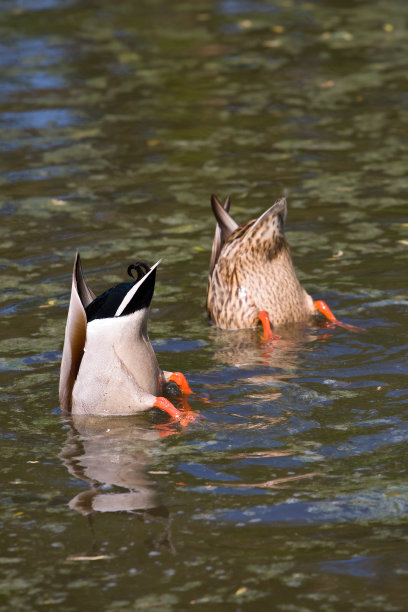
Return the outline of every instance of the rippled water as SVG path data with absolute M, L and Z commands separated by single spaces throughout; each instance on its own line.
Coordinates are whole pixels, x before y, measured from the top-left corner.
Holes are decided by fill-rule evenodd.
M 405 452 L 407 437 L 406 333 L 407 299 L 407 105 L 406 74 L 408 5 L 402 0 L 367 2 L 269 0 L 100 2 L 65 0 L 0 0 L 0 43 L 1 327 L 0 352 L 2 468 L 0 609 L 123 610 L 154 609 L 275 610 L 406 610 L 408 491 Z M 167 425 L 163 414 L 105 421 L 64 418 L 59 411 L 57 388 L 74 250 L 80 249 L 88 282 L 97 293 L 125 279 L 127 265 L 137 257 L 152 263 L 161 258 L 149 330 L 162 368 L 184 371 L 197 395 L 189 403 L 202 417 L 182 431 Z M 265 347 L 259 331 L 222 332 L 207 324 L 204 301 L 214 224 L 208 200 L 211 193 L 232 194 L 232 212 L 240 222 L 258 214 L 284 193 L 289 198 L 288 237 L 301 282 L 316 299 L 325 299 L 341 319 L 367 328 L 364 334 L 320 326 L 283 329 L 281 341 Z

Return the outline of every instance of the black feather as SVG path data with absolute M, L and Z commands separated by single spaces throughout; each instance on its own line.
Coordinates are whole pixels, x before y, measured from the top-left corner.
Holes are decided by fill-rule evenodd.
M 128 274 L 132 276 L 131 271 L 136 270 L 138 275 L 135 282 L 121 283 L 109 289 L 94 299 L 85 309 L 88 322 L 97 319 L 114 317 L 116 312 L 126 295 L 132 288 L 150 269 L 146 264 L 139 263 L 133 264 L 128 268 Z M 133 297 L 120 316 L 126 316 L 144 308 L 148 308 L 152 299 L 155 285 L 156 269 L 154 269 L 138 289 L 136 293 Z

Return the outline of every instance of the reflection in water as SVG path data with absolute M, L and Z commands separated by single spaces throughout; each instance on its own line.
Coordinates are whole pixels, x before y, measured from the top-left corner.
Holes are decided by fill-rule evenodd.
M 299 353 L 305 350 L 307 344 L 315 341 L 319 336 L 299 325 L 280 329 L 281 340 L 264 341 L 261 336 L 260 329 L 224 330 L 214 328 L 212 335 L 214 340 L 214 361 L 238 367 L 246 367 L 258 364 L 269 366 L 283 372 L 288 376 L 297 368 L 299 360 Z
M 68 470 L 75 478 L 89 483 L 90 487 L 70 500 L 69 507 L 90 518 L 95 512 L 116 512 L 121 511 L 142 513 L 143 517 L 163 524 L 163 532 L 152 543 L 154 548 L 164 548 L 172 553 L 176 552 L 171 539 L 171 522 L 167 508 L 162 504 L 154 483 L 148 473 L 152 451 L 161 436 L 177 432 L 163 426 L 154 427 L 143 422 L 139 416 L 108 418 L 101 418 L 83 415 L 72 415 L 69 421 L 70 427 L 65 444 L 59 455 Z
M 152 481 L 148 474 L 151 447 L 160 439 L 158 431 L 148 426 L 142 426 L 140 418 L 133 417 L 99 418 L 91 416 L 72 416 L 72 422 L 66 442 L 60 454 L 64 464 L 73 476 L 89 483 L 91 488 L 78 494 L 69 502 L 69 506 L 85 515 L 93 512 L 138 511 L 148 511 L 160 506 L 159 497 Z M 116 491 L 115 487 L 120 487 L 121 491 Z
M 228 330 L 214 329 L 213 335 L 214 339 L 214 361 L 232 366 L 246 371 L 246 378 L 248 374 L 248 368 L 251 382 L 257 385 L 268 384 L 275 384 L 273 395 L 268 399 L 276 399 L 281 395 L 280 390 L 281 384 L 290 381 L 297 373 L 302 356 L 308 349 L 308 345 L 316 341 L 319 337 L 303 327 L 297 326 L 282 330 L 279 330 L 282 336 L 281 340 L 264 341 L 261 336 L 259 330 Z
M 260 329 L 254 330 L 221 330 L 215 327 L 211 332 L 214 347 L 213 360 L 217 363 L 229 364 L 230 368 L 223 370 L 224 381 L 239 389 L 239 393 L 245 400 L 240 399 L 234 400 L 234 411 L 229 410 L 229 417 L 237 417 L 238 421 L 228 423 L 228 429 L 236 431 L 268 431 L 276 426 L 282 431 L 287 427 L 294 413 L 296 402 L 295 398 L 298 394 L 296 380 L 303 366 L 304 361 L 309 359 L 308 354 L 318 349 L 319 344 L 326 341 L 328 336 L 310 328 L 299 325 L 290 327 L 280 327 L 278 332 L 282 339 L 269 341 L 264 340 Z

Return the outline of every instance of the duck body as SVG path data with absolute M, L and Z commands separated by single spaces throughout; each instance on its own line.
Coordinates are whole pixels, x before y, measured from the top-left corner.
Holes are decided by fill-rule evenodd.
M 229 214 L 229 198 L 223 207 L 216 198 L 212 195 L 212 205 L 217 221 L 210 266 L 207 299 L 207 311 L 211 320 L 222 329 L 253 328 L 259 323 L 259 313 L 265 310 L 273 327 L 284 325 L 304 320 L 315 314 L 316 310 L 312 297 L 304 290 L 297 278 L 293 265 L 289 245 L 284 236 L 284 227 L 287 210 L 285 197 L 279 200 L 257 219 L 252 220 L 241 226 L 236 223 Z
M 145 317 L 145 313 L 137 312 L 135 314 L 113 319 L 108 318 L 92 320 L 87 326 L 87 336 L 80 368 L 72 391 L 72 414 L 81 414 L 135 414 L 135 409 L 140 410 L 147 409 L 153 405 L 155 397 L 162 394 L 161 373 L 154 351 L 147 335 Z
M 178 419 L 182 414 L 165 398 L 161 397 L 163 383 L 175 381 L 184 393 L 192 393 L 182 373 L 161 371 L 147 332 L 149 309 L 154 290 L 157 263 L 151 269 L 143 263 L 128 267 L 128 272 L 136 268 L 138 276 L 135 282 L 119 284 L 96 298 L 85 282 L 78 252 L 74 264 L 70 304 L 67 321 L 61 366 L 59 392 L 61 408 L 74 414 L 105 415 L 130 415 L 156 406 Z

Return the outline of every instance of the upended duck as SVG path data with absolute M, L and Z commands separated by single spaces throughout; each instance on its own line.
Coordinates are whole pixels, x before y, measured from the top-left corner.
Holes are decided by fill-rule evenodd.
M 178 420 L 183 414 L 169 400 L 161 396 L 163 385 L 174 381 L 183 393 L 192 393 L 183 373 L 178 372 L 163 372 L 159 367 L 156 356 L 147 334 L 147 324 L 150 304 L 154 291 L 157 263 L 150 268 L 146 264 L 140 263 L 129 266 L 128 271 L 134 282 L 122 283 L 96 297 L 85 282 L 79 253 L 77 253 L 74 264 L 71 295 L 66 327 L 60 375 L 59 393 L 61 408 L 74 414 L 117 415 L 130 415 L 156 406 Z M 134 272 L 138 273 L 136 279 L 132 276 Z
M 334 315 L 326 303 L 320 300 L 316 301 L 305 291 L 298 280 L 293 265 L 289 245 L 284 236 L 284 230 L 287 213 L 287 203 L 284 197 L 278 200 L 258 218 L 239 226 L 229 214 L 230 200 L 228 196 L 223 207 L 216 196 L 212 194 L 211 199 L 212 210 L 217 221 L 211 254 L 206 307 L 210 319 L 219 327 L 223 329 L 255 328 L 260 320 L 263 326 L 265 339 L 280 338 L 272 333 L 272 328 L 305 320 L 320 312 L 334 324 L 353 330 L 358 330 L 354 326 L 342 323 Z

